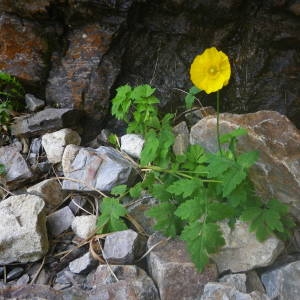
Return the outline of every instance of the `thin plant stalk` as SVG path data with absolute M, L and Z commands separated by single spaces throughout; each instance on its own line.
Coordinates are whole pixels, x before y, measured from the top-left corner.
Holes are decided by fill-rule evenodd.
M 220 133 L 219 118 L 220 106 L 219 91 L 217 91 L 217 139 L 219 151 L 222 156 L 222 152 L 220 140 Z

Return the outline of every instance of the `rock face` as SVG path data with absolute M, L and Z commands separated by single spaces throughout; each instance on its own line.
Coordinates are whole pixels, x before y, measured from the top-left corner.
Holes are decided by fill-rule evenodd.
M 14 76 L 16 76 L 23 81 L 29 84 L 38 86 L 45 82 L 47 70 L 48 42 L 43 36 L 41 28 L 38 23 L 18 18 L 14 16 L 1 13 L 0 18 L 0 38 L 3 44 L 0 50 L 0 69 Z
M 179 240 L 162 241 L 166 238 L 155 232 L 149 239 L 147 245 L 149 249 L 159 242 L 163 242 L 151 250 L 148 257 L 148 266 L 151 276 L 155 282 L 159 289 L 161 300 L 184 299 L 199 299 L 203 292 L 203 288 L 207 282 L 216 280 L 218 275 L 216 266 L 213 264 L 208 265 L 202 273 L 198 272 L 189 258 L 183 242 Z M 183 284 L 188 282 L 188 284 Z
M 48 244 L 45 215 L 43 211 L 44 205 L 44 201 L 39 196 L 22 194 L 17 196 L 12 196 L 0 202 L 0 264 L 8 264 L 12 262 L 30 262 L 35 261 L 43 257 L 48 250 Z
M 70 144 L 79 145 L 81 141 L 81 139 L 79 135 L 76 131 L 66 128 L 65 128 L 58 131 L 51 133 L 46 134 L 42 136 L 42 144 L 44 148 L 49 162 L 52 163 L 57 163 L 61 162 L 64 150 L 66 146 L 66 145 Z
M 277 258 L 284 248 L 283 242 L 274 237 L 268 238 L 265 242 L 261 243 L 257 240 L 255 234 L 249 232 L 247 223 L 237 221 L 233 230 L 231 230 L 227 223 L 221 223 L 221 228 L 226 243 L 218 254 L 214 254 L 212 258 L 217 264 L 219 272 L 230 270 L 233 272 L 241 272 L 250 270 L 259 267 L 271 265 L 273 261 Z
M 62 161 L 63 171 L 66 177 L 71 178 L 81 182 L 75 182 L 68 180 L 64 180 L 63 185 L 63 189 L 72 190 L 80 190 L 91 191 L 95 188 L 101 191 L 110 191 L 112 187 L 121 184 L 130 184 L 136 176 L 136 173 L 131 162 L 123 157 L 119 152 L 112 148 L 108 147 L 100 147 L 96 149 L 84 148 L 72 145 L 68 145 L 65 150 Z
M 239 127 L 247 128 L 248 132 L 248 136 L 240 138 L 237 146 L 239 151 L 245 152 L 252 150 L 258 150 L 260 155 L 257 163 L 252 168 L 250 172 L 250 178 L 254 185 L 257 192 L 264 200 L 268 200 L 274 197 L 281 201 L 290 205 L 292 214 L 300 221 L 300 200 L 298 196 L 300 192 L 300 132 L 286 117 L 276 112 L 270 111 L 260 111 L 256 113 L 241 115 L 224 113 L 220 117 L 220 129 L 221 133 L 228 132 Z M 190 141 L 193 144 L 199 144 L 210 151 L 216 152 L 217 147 L 216 136 L 216 118 L 211 116 L 201 120 L 191 128 Z
M 19 186 L 25 181 L 32 177 L 32 173 L 25 160 L 16 147 L 10 146 L 6 146 L 4 147 L 0 147 L 0 163 L 4 165 L 6 170 L 5 177 L 6 184 L 11 188 L 15 188 Z
M 266 289 L 267 295 L 272 299 L 286 300 L 291 299 L 298 299 L 300 292 L 299 282 L 300 278 L 300 261 L 296 261 L 286 265 L 264 273 L 262 275 L 262 281 Z

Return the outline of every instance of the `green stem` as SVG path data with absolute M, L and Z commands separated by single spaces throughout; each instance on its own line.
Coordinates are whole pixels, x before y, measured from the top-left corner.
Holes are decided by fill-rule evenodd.
M 222 152 L 220 140 L 220 134 L 219 119 L 220 104 L 219 97 L 219 90 L 217 93 L 217 139 L 219 151 L 222 156 Z
M 139 166 L 139 168 L 143 171 L 151 171 L 149 170 L 157 171 L 162 173 L 166 173 L 171 174 L 177 176 L 186 178 L 191 179 L 195 178 L 196 177 L 185 174 L 185 171 L 174 170 L 166 169 L 161 168 L 161 167 L 149 165 L 150 166 Z M 207 179 L 201 179 L 202 183 L 203 182 L 220 183 L 222 181 Z

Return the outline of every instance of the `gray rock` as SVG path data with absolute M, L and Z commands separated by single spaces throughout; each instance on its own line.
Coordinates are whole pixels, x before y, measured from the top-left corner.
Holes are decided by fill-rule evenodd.
M 68 206 L 65 207 L 60 209 L 53 213 L 48 216 L 47 217 L 47 227 L 49 231 L 53 236 L 57 236 L 66 230 L 70 228 L 73 221 L 75 217 L 74 216 L 72 212 Z
M 93 300 L 129 299 L 136 300 L 159 300 L 160 298 L 157 290 L 151 278 L 147 275 L 145 271 L 136 266 L 130 265 L 113 265 L 109 267 L 106 265 L 99 265 L 94 275 L 94 285 L 93 289 L 90 293 L 90 299 Z
M 262 283 L 260 278 L 255 270 L 252 270 L 247 272 L 247 279 L 246 283 L 247 287 L 247 291 L 256 291 L 254 290 L 261 292 L 261 293 L 265 293 L 266 291 Z
M 218 253 L 211 256 L 218 266 L 219 273 L 230 269 L 233 272 L 244 272 L 258 267 L 262 267 L 271 265 L 284 248 L 283 242 L 275 237 L 271 237 L 262 243 L 258 241 L 254 233 L 249 231 L 247 223 L 239 221 L 237 221 L 233 230 L 230 228 L 226 222 L 221 222 L 220 225 L 226 243 Z
M 182 155 L 187 149 L 189 145 L 189 130 L 185 121 L 178 123 L 173 129 L 173 133 L 175 134 L 175 140 L 173 146 L 173 152 L 177 155 Z
M 241 274 L 232 274 L 226 275 L 220 278 L 219 281 L 219 282 L 228 284 L 229 285 L 233 287 L 239 291 L 245 293 L 247 292 L 246 283 L 247 276 L 243 273 L 239 273 Z
M 35 261 L 43 257 L 48 250 L 48 243 L 45 217 L 43 209 L 44 207 L 44 201 L 39 196 L 22 194 L 17 196 L 12 196 L 0 202 L 0 264 L 8 264 L 15 261 L 22 262 L 30 262 Z
M 69 144 L 80 145 L 81 141 L 81 138 L 77 132 L 71 129 L 65 128 L 58 131 L 50 133 L 47 133 L 42 136 L 42 143 L 43 147 L 45 150 L 48 160 L 51 163 L 57 163 L 61 162 L 63 154 L 65 147 Z
M 136 201 L 131 201 L 131 202 L 127 208 L 127 209 L 129 213 L 141 226 L 144 230 L 146 234 L 150 235 L 154 233 L 156 231 L 152 228 L 155 224 L 155 219 L 151 217 L 145 215 L 145 212 L 152 207 L 158 203 L 156 199 L 150 196 L 145 195 Z
M 43 198 L 43 199 L 48 207 L 53 208 L 59 205 L 63 202 L 64 198 L 64 194 L 62 191 L 61 186 L 57 180 L 47 179 L 46 179 L 31 187 L 27 188 L 27 192 L 33 194 L 37 195 Z
M 65 149 L 63 156 L 62 163 L 64 175 L 69 178 L 71 178 L 81 182 L 75 182 L 68 180 L 64 180 L 63 185 L 63 189 L 70 190 L 77 190 L 92 191 L 96 189 L 103 191 L 110 191 L 115 186 L 121 184 L 131 184 L 136 177 L 136 172 L 131 162 L 123 157 L 118 151 L 110 147 L 100 147 L 96 149 L 84 148 L 72 145 L 68 145 Z
M 86 198 L 79 195 L 76 195 L 72 197 L 70 203 L 69 202 L 69 207 L 72 211 L 75 216 L 85 204 L 87 200 L 86 199 Z
M 30 279 L 29 275 L 27 274 L 23 274 L 16 282 L 16 286 L 23 286 L 29 283 Z
M 73 221 L 71 226 L 74 233 L 79 237 L 83 239 L 86 239 L 91 236 L 91 234 L 95 233 L 96 227 L 97 217 L 94 215 L 85 215 L 83 216 L 79 216 L 75 217 Z
M 190 259 L 185 247 L 184 242 L 177 239 L 166 241 L 166 238 L 155 232 L 149 239 L 147 245 L 150 250 L 155 244 L 156 246 L 148 255 L 148 263 L 149 273 L 158 287 L 160 294 L 161 300 L 184 299 L 199 299 L 203 292 L 203 288 L 207 282 L 216 280 L 218 276 L 218 272 L 215 264 L 209 264 L 202 273 L 199 273 Z
M 299 299 L 300 291 L 300 287 L 299 283 L 300 279 L 300 261 L 296 261 L 286 265 L 267 272 L 263 273 L 261 277 L 263 283 L 266 289 L 267 294 L 271 299 L 286 300 Z
M 126 134 L 121 137 L 121 150 L 125 152 L 129 155 L 135 158 L 140 158 L 141 153 L 145 141 L 142 136 L 135 134 Z
M 64 108 L 65 109 L 46 108 L 46 109 L 31 115 L 15 118 L 14 122 L 11 126 L 11 131 L 13 135 L 18 136 L 23 136 L 32 137 L 36 136 L 41 135 L 47 132 L 54 131 L 64 128 L 70 128 L 78 125 L 78 122 L 81 116 L 80 112 L 72 109 Z
M 80 257 L 76 259 L 69 263 L 69 268 L 72 273 L 81 274 L 87 274 L 92 268 L 96 267 L 99 262 L 93 258 L 89 252 L 87 252 L 87 253 Z
M 126 230 L 117 232 L 110 234 L 106 237 L 103 252 L 103 254 L 108 263 L 119 264 L 132 264 L 137 257 L 140 252 L 141 245 L 141 241 L 139 236 L 134 230 L 128 229 L 130 230 Z
M 241 126 L 248 130 L 248 135 L 240 138 L 236 149 L 241 152 L 246 152 L 252 150 L 259 150 L 259 159 L 255 165 L 251 168 L 249 176 L 255 187 L 257 194 L 262 196 L 265 200 L 275 198 L 287 204 L 292 208 L 291 213 L 300 221 L 300 200 L 298 196 L 300 192 L 300 132 L 285 116 L 273 111 L 261 111 L 242 115 L 225 113 L 220 115 L 220 133 L 226 133 Z M 209 116 L 199 121 L 196 125 L 192 127 L 190 137 L 191 144 L 199 144 L 211 152 L 217 152 L 216 129 L 216 116 Z
M 25 182 L 24 181 L 28 180 L 32 177 L 32 173 L 25 160 L 19 152 L 17 148 L 9 146 L 5 146 L 0 148 L 0 163 L 4 165 L 6 170 L 5 177 L 6 182 L 9 188 L 13 189 L 18 187 Z
M 42 100 L 38 98 L 31 94 L 25 94 L 25 99 L 26 107 L 29 111 L 34 112 L 35 112 L 41 109 L 45 106 L 45 102 Z
M 203 300 L 214 300 L 218 299 L 235 300 L 270 300 L 269 297 L 268 298 L 266 294 L 263 294 L 257 291 L 252 292 L 249 294 L 240 292 L 234 287 L 230 285 L 223 283 L 209 282 L 211 283 L 209 283 L 205 285 L 203 294 L 200 299 Z

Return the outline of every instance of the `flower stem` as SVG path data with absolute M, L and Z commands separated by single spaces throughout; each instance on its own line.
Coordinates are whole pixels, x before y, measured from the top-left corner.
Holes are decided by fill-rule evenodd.
M 219 91 L 217 91 L 217 139 L 219 151 L 222 156 L 222 152 L 220 140 L 220 135 L 219 120 L 220 103 L 219 98 Z

